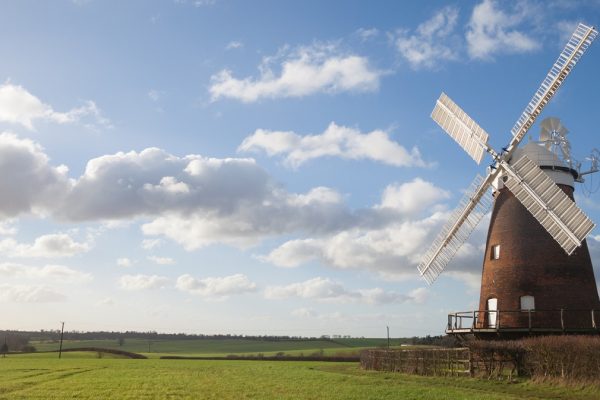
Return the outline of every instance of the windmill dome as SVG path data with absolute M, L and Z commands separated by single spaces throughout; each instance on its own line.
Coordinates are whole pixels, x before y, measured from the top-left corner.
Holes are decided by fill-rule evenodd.
M 555 183 L 569 186 L 574 188 L 574 178 L 577 174 L 576 171 L 571 168 L 553 152 L 548 149 L 541 143 L 530 141 L 525 145 L 515 150 L 509 164 L 512 164 L 524 156 L 526 156 L 546 172 Z

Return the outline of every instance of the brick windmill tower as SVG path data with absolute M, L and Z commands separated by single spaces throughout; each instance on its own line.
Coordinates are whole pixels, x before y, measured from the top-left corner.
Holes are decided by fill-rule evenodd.
M 447 333 L 474 333 L 480 336 L 501 334 L 505 337 L 530 333 L 597 331 L 596 321 L 600 325 L 600 304 L 590 257 L 585 239 L 595 225 L 573 202 L 574 183 L 583 181 L 583 175 L 597 171 L 597 158 L 592 158 L 592 168 L 584 173 L 573 167 L 566 137 L 567 131 L 555 117 L 542 121 L 542 135 L 539 142 L 531 142 L 519 149 L 518 146 L 541 112 L 597 35 L 595 28 L 579 24 L 566 46 L 513 128 L 511 142 L 498 153 L 487 144 L 488 134 L 447 96 L 442 93 L 432 113 L 432 117 L 479 165 L 486 151 L 495 160 L 486 177 L 477 176 L 457 209 L 423 258 L 418 268 L 421 275 L 430 284 L 435 280 L 478 224 L 493 206 L 484 259 L 479 310 L 449 315 Z

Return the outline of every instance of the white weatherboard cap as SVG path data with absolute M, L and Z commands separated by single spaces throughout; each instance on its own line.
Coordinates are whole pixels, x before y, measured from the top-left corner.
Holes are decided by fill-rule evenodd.
M 556 154 L 549 150 L 542 144 L 534 142 L 529 142 L 521 148 L 516 149 L 510 162 L 510 164 L 516 161 L 524 155 L 525 155 L 540 167 L 555 167 L 568 168 L 564 161 L 558 158 Z M 543 168 L 544 172 L 548 174 L 551 179 L 556 183 L 574 187 L 574 177 L 570 172 L 558 169 L 555 170 Z

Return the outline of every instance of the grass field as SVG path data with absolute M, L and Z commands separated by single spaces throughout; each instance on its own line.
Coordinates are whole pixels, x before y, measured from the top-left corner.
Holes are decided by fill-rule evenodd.
M 349 363 L 246 361 L 224 361 L 140 360 L 99 358 L 93 353 L 68 353 L 60 360 L 46 354 L 17 355 L 0 358 L 0 399 L 249 399 L 482 399 L 600 399 L 598 389 L 587 388 L 578 390 L 526 382 L 512 383 L 463 378 L 433 378 L 399 374 L 362 371 L 357 364 Z
M 221 356 L 231 354 L 256 354 L 273 355 L 280 352 L 292 355 L 309 354 L 322 351 L 327 355 L 355 353 L 364 348 L 381 346 L 388 342 L 383 339 L 342 339 L 334 341 L 320 340 L 310 341 L 304 340 L 264 341 L 235 338 L 237 339 L 204 339 L 182 340 L 162 340 L 126 339 L 121 347 L 116 340 L 64 340 L 63 348 L 95 347 L 116 349 L 145 354 L 151 357 L 170 354 L 197 356 Z M 32 341 L 31 343 L 39 351 L 49 351 L 58 350 L 59 342 L 40 342 Z

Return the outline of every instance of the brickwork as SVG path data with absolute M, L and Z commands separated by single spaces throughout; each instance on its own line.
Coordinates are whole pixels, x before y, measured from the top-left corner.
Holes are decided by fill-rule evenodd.
M 589 325 L 589 309 L 600 310 L 600 303 L 589 252 L 586 241 L 569 257 L 563 250 L 507 188 L 497 191 L 490 223 L 483 266 L 480 301 L 480 310 L 486 310 L 488 298 L 498 298 L 498 310 L 520 310 L 520 296 L 534 296 L 536 310 L 588 310 L 580 316 L 575 312 L 565 313 L 564 318 L 569 318 L 569 325 Z M 560 313 L 504 313 L 500 312 L 499 322 L 504 327 L 528 327 L 530 317 L 534 319 L 533 324 L 539 327 L 561 327 Z M 500 244 L 500 259 L 493 259 L 493 246 Z M 573 188 L 569 186 L 559 185 L 569 196 L 573 199 Z M 479 315 L 480 327 L 488 324 L 487 315 Z

